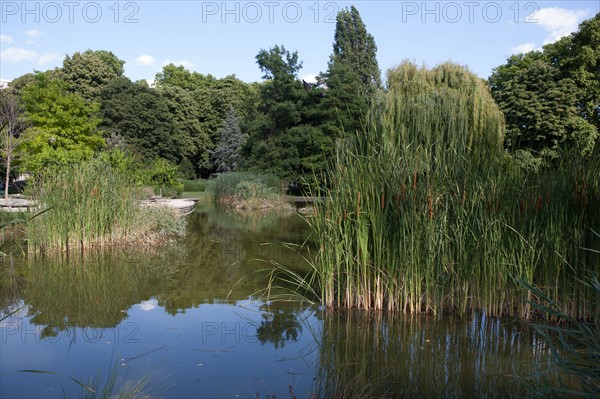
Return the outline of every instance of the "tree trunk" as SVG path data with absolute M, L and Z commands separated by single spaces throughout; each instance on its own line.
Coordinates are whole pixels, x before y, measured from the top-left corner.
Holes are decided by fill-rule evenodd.
M 11 163 L 11 155 L 7 155 L 6 166 L 6 171 L 5 190 L 5 196 L 4 194 L 5 200 L 8 200 L 9 188 L 10 169 Z

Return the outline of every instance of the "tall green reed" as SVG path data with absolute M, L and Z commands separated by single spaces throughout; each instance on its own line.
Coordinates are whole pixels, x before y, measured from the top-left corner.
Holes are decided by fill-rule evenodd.
M 580 250 L 599 241 L 588 229 L 600 222 L 596 210 L 598 206 L 597 159 L 567 162 L 560 168 L 535 173 L 518 169 L 502 149 L 503 117 L 482 81 L 461 67 L 448 63 L 428 71 L 408 63 L 388 72 L 389 91 L 378 100 L 368 117 L 364 130 L 339 147 L 330 171 L 326 201 L 318 206 L 311 224 L 321 249 L 316 260 L 316 268 L 323 302 L 326 306 L 439 314 L 449 312 L 464 314 L 471 309 L 485 310 L 489 315 L 516 315 L 529 318 L 533 312 L 528 303 L 531 294 L 516 283 L 514 277 L 536 284 L 582 317 L 597 317 L 599 305 L 590 300 L 589 290 L 578 281 L 588 273 L 598 271 L 598 257 Z
M 173 223 L 175 216 L 169 210 L 143 208 L 138 200 L 141 196 L 139 188 L 127 173 L 113 168 L 107 163 L 97 159 L 82 163 L 49 169 L 36 177 L 31 186 L 31 197 L 42 208 L 50 210 L 26 225 L 29 252 L 58 252 L 119 244 L 126 244 L 142 241 L 168 233 L 181 232 L 180 222 Z

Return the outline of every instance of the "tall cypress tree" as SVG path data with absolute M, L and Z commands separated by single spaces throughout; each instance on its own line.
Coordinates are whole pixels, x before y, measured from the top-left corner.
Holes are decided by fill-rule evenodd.
M 357 9 L 353 5 L 349 10 L 344 10 L 339 12 L 337 16 L 336 28 L 333 47 L 333 54 L 331 58 L 330 65 L 340 63 L 348 68 L 352 73 L 356 74 L 359 80 L 362 93 L 366 95 L 372 94 L 373 89 L 381 86 L 381 81 L 380 72 L 376 57 L 377 47 L 374 39 L 372 35 L 368 33 Z
M 320 77 L 328 88 L 324 104 L 333 111 L 333 122 L 343 131 L 350 134 L 361 128 L 361 120 L 378 88 L 381 88 L 381 78 L 376 56 L 377 47 L 373 36 L 368 33 L 357 9 L 353 6 L 349 9 L 343 10 L 338 13 L 333 47 L 333 53 L 330 58 L 327 72 Z

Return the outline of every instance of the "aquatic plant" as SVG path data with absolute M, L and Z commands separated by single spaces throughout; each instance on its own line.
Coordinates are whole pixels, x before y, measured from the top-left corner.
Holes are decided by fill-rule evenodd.
M 559 167 L 537 171 L 521 170 L 503 150 L 503 117 L 482 80 L 455 64 L 444 64 L 430 70 L 406 63 L 388 73 L 389 91 L 374 104 L 363 130 L 350 140 L 340 144 L 329 174 L 328 188 L 318 193 L 328 199 L 315 207 L 315 215 L 308 218 L 320 249 L 314 264 L 322 303 L 329 307 L 353 308 L 439 314 L 450 312 L 464 314 L 474 308 L 493 316 L 512 315 L 528 318 L 536 313 L 529 304 L 531 293 L 515 282 L 515 277 L 537 285 L 569 314 L 577 317 L 598 318 L 600 304 L 593 301 L 590 289 L 580 281 L 600 266 L 598 255 L 580 249 L 598 246 L 598 238 L 589 228 L 600 224 L 599 156 L 586 159 L 567 157 Z
M 27 224 L 26 229 L 29 251 L 49 253 L 103 246 L 155 242 L 171 234 L 181 234 L 185 226 L 184 220 L 176 218 L 173 212 L 167 209 L 143 208 L 138 200 L 141 196 L 139 187 L 132 183 L 131 176 L 110 166 L 101 160 L 92 160 L 84 163 L 48 169 L 37 176 L 30 186 L 32 200 L 37 202 L 42 209 L 50 209 L 46 213 Z

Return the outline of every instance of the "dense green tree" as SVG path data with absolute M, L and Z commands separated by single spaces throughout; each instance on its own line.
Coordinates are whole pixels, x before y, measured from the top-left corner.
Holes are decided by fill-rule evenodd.
M 21 92 L 23 88 L 29 84 L 34 83 L 36 78 L 35 77 L 35 73 L 29 73 L 19 76 L 11 82 L 8 87 L 4 91 L 8 92 L 18 98 L 22 98 Z M 54 71 L 49 71 L 48 74 L 54 74 Z
M 598 136 L 598 116 L 600 112 L 599 80 L 600 50 L 600 13 L 593 18 L 581 24 L 579 31 L 556 42 L 544 47 L 543 51 L 537 51 L 511 56 L 505 64 L 495 68 L 489 79 L 489 84 L 493 96 L 505 115 L 506 121 L 506 147 L 529 166 L 536 166 L 548 160 L 557 159 L 563 151 L 575 152 L 580 157 L 591 153 L 597 142 Z
M 372 94 L 374 88 L 381 86 L 381 81 L 380 72 L 376 56 L 377 48 L 373 36 L 368 33 L 357 9 L 353 5 L 349 10 L 343 10 L 338 13 L 337 17 L 333 48 L 333 54 L 331 58 L 331 63 L 340 63 L 348 67 L 348 69 L 357 75 L 360 82 L 363 96 Z
M 240 128 L 234 107 L 230 106 L 227 111 L 222 127 L 219 131 L 220 139 L 217 147 L 211 153 L 212 160 L 217 169 L 217 172 L 225 172 L 236 171 L 240 160 L 240 149 L 243 143 L 244 136 Z
M 28 127 L 23 136 L 22 153 L 22 164 L 24 169 L 30 172 L 37 172 L 48 165 L 75 162 L 90 158 L 94 153 L 106 144 L 98 127 L 100 121 L 95 115 L 99 108 L 98 103 L 89 103 L 80 96 L 68 91 L 68 85 L 60 79 L 53 78 L 50 72 L 42 73 L 37 72 L 34 81 L 20 90 L 25 107 Z
M 328 88 L 324 100 L 324 106 L 331 110 L 331 121 L 340 129 L 348 133 L 352 133 L 362 128 L 362 120 L 377 90 L 381 85 L 381 78 L 376 56 L 377 48 L 373 36 L 368 33 L 357 9 L 353 6 L 349 9 L 343 10 L 338 13 L 333 47 L 333 53 L 330 58 L 327 72 L 320 76 L 320 81 Z
M 594 129 L 579 114 L 577 104 L 581 95 L 580 90 L 571 78 L 560 78 L 560 71 L 547 63 L 540 54 L 530 53 L 531 54 L 513 56 L 509 61 L 509 69 L 498 68 L 489 81 L 496 81 L 501 75 L 503 80 L 498 86 L 494 86 L 493 95 L 505 115 L 507 125 L 506 140 L 506 147 L 513 151 L 525 149 L 537 156 L 556 158 L 562 143 L 569 142 L 580 148 L 582 153 L 589 153 L 593 147 L 596 134 Z
M 249 136 L 242 150 L 242 156 L 245 168 L 273 173 L 281 177 L 296 180 L 302 175 L 310 175 L 322 169 L 333 147 L 333 141 L 322 128 L 323 120 L 323 113 L 317 110 L 321 107 L 322 89 L 306 89 L 296 76 L 301 67 L 297 53 L 290 53 L 282 46 L 276 46 L 268 50 L 261 50 L 256 57 L 259 67 L 263 73 L 264 82 L 260 85 L 257 112 L 248 119 L 245 126 Z
M 187 70 L 185 67 L 171 64 L 164 67 L 156 76 L 155 82 L 157 90 L 161 91 L 169 87 L 175 87 L 187 93 L 191 98 L 194 104 L 191 112 L 186 111 L 186 120 L 191 121 L 193 116 L 196 121 L 192 123 L 197 127 L 190 132 L 196 143 L 197 150 L 196 157 L 189 158 L 198 175 L 206 175 L 216 169 L 217 165 L 213 165 L 208 151 L 215 148 L 220 139 L 219 131 L 225 118 L 225 112 L 230 106 L 234 107 L 239 118 L 244 118 L 255 112 L 257 93 L 256 85 L 250 85 L 238 79 L 233 75 L 218 79 L 211 75 L 205 75 Z M 180 107 L 178 103 L 173 103 L 176 107 Z M 190 110 L 190 106 L 185 108 Z
M 181 65 L 177 66 L 171 63 L 163 67 L 162 71 L 157 73 L 155 77 L 155 83 L 156 87 L 169 86 L 176 86 L 187 90 L 192 91 L 208 83 L 212 82 L 217 79 L 211 75 L 204 75 L 197 72 L 192 72 Z
M 181 142 L 182 146 L 181 151 L 182 158 L 180 162 L 183 172 L 190 177 L 196 177 L 198 171 L 208 168 L 209 164 L 209 158 L 208 151 L 214 146 L 205 125 L 201 121 L 202 109 L 196 101 L 190 92 L 178 86 L 163 85 L 156 89 L 163 99 L 175 123 L 181 134 Z
M 581 116 L 600 129 L 600 12 L 593 17 L 593 18 L 583 21 L 576 32 L 544 47 L 544 54 L 550 64 L 559 69 L 563 78 L 571 78 L 581 91 L 581 95 L 578 99 L 578 106 L 581 112 Z
M 131 150 L 140 155 L 147 162 L 159 157 L 167 160 L 175 164 L 179 164 L 186 153 L 189 137 L 181 131 L 163 98 L 158 91 L 150 88 L 143 82 L 134 83 L 124 77 L 120 77 L 111 81 L 100 93 L 102 122 L 101 127 L 104 131 L 106 136 L 113 134 L 121 135 L 128 144 Z
M 97 100 L 102 88 L 115 78 L 123 75 L 124 71 L 123 66 L 125 62 L 119 59 L 111 52 L 103 50 L 96 51 L 88 50 L 82 53 L 77 52 L 70 56 L 67 55 L 63 62 L 63 67 L 57 71 L 58 76 L 68 83 L 71 91 L 80 95 L 87 100 Z

